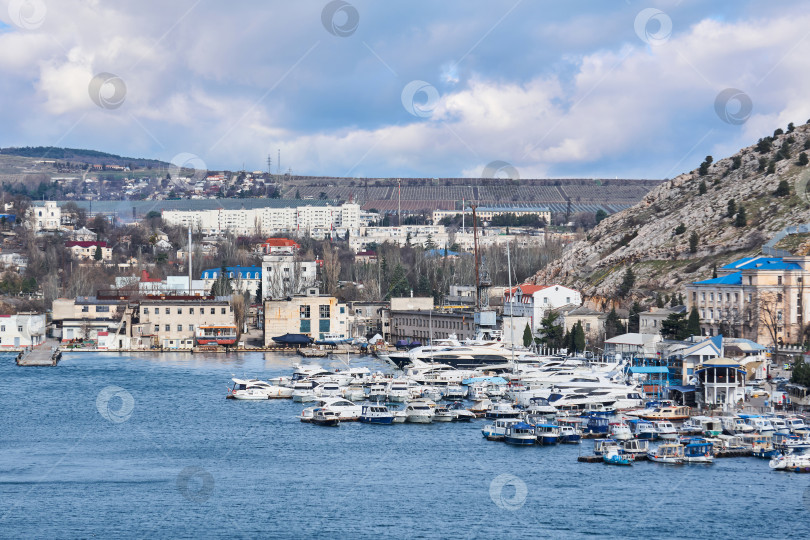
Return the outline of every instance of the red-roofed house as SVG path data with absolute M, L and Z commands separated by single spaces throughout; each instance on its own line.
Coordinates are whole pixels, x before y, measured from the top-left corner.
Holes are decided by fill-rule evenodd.
M 271 255 L 295 255 L 300 249 L 300 245 L 292 240 L 284 238 L 268 238 L 266 242 L 262 246 L 263 253 Z
M 504 316 L 528 317 L 533 331 L 539 330 L 541 321 L 548 311 L 567 305 L 581 305 L 582 301 L 581 295 L 578 291 L 559 285 L 544 285 L 522 284 L 504 291 L 504 303 L 503 312 Z
M 98 247 L 101 249 L 101 261 L 112 261 L 112 249 L 108 247 L 106 242 L 102 241 L 69 241 L 65 243 L 65 247 L 71 251 L 72 258 L 79 260 L 93 260 Z

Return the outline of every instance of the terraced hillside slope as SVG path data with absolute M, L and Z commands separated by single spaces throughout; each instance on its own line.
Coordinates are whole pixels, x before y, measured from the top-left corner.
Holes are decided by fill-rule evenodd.
M 810 223 L 810 204 L 807 191 L 807 182 L 810 172 L 807 157 L 810 153 L 810 125 L 806 124 L 784 133 L 780 130 L 738 153 L 679 176 L 654 188 L 637 204 L 605 219 L 582 240 L 569 246 L 562 257 L 534 276 L 535 283 L 557 282 L 580 289 L 587 296 L 611 298 L 616 296 L 627 268 L 631 268 L 636 277 L 630 297 L 648 296 L 652 291 L 683 292 L 683 284 L 711 276 L 713 268 L 747 255 L 756 254 L 773 235 L 786 226 Z M 745 219 L 738 218 L 741 208 Z M 730 209 L 729 200 L 735 201 Z

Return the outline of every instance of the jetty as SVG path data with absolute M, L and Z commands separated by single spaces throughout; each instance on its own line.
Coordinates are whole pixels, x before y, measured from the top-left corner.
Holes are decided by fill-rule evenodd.
M 56 340 L 46 340 L 44 343 L 24 350 L 17 356 L 16 362 L 18 366 L 33 367 L 52 366 L 56 366 L 61 358 L 62 353 Z

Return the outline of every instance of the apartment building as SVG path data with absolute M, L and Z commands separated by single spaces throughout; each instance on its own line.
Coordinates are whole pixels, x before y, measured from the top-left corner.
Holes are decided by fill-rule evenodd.
M 232 289 L 242 293 L 246 292 L 250 294 L 251 299 L 255 298 L 257 292 L 262 282 L 262 268 L 255 266 L 244 267 L 240 266 L 225 267 Z M 222 268 L 214 268 L 201 271 L 201 276 L 203 284 L 203 290 L 207 291 L 211 291 L 213 285 L 221 276 L 222 272 Z
M 212 325 L 231 326 L 235 325 L 234 311 L 227 297 L 193 296 L 178 294 L 151 298 L 140 301 L 137 322 L 133 324 L 132 342 L 134 348 L 190 349 L 195 345 L 196 329 L 202 325 Z
M 581 294 L 577 291 L 560 285 L 544 285 L 522 284 L 504 291 L 503 313 L 507 316 L 527 317 L 531 321 L 530 325 L 533 331 L 539 330 L 541 322 L 547 311 L 570 305 L 580 306 L 582 302 Z
M 265 299 L 279 299 L 302 294 L 309 288 L 316 284 L 318 264 L 314 261 L 303 261 L 294 256 L 286 255 L 265 255 L 262 260 L 261 278 L 263 295 Z
M 327 335 L 338 337 L 351 337 L 351 332 L 349 328 L 349 314 L 347 305 L 338 302 L 337 298 L 331 296 L 318 294 L 317 289 L 310 288 L 305 296 L 295 296 L 281 300 L 266 300 L 264 306 L 264 339 L 265 345 L 274 345 L 272 338 L 289 333 L 307 335 L 314 339 L 324 339 Z
M 29 211 L 29 215 L 35 232 L 42 231 L 54 231 L 59 230 L 61 223 L 61 209 L 55 201 L 34 201 Z
M 687 286 L 687 313 L 694 307 L 700 316 L 702 334 L 711 336 L 719 334 L 750 339 L 754 341 L 772 346 L 782 343 L 801 342 L 806 331 L 810 302 L 810 287 L 805 286 L 810 276 L 810 257 L 800 256 L 772 257 L 757 256 L 744 258 L 717 269 L 717 277 L 692 283 Z M 773 343 L 775 334 L 777 343 Z
M 15 349 L 24 347 L 35 346 L 43 342 L 45 338 L 46 322 L 46 318 L 45 314 L 30 313 L 19 313 L 11 315 L 0 315 L 0 348 L 5 349 L 11 348 Z

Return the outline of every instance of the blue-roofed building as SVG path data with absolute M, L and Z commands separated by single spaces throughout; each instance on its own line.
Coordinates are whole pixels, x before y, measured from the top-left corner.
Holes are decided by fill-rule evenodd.
M 234 291 L 249 292 L 253 300 L 262 281 L 262 268 L 258 266 L 230 266 L 225 268 Z M 201 279 L 203 280 L 205 290 L 210 290 L 213 285 L 220 277 L 222 273 L 222 268 L 212 268 L 201 271 Z
M 745 338 L 770 347 L 781 344 L 799 343 L 804 340 L 805 328 L 810 317 L 810 287 L 804 287 L 810 277 L 810 257 L 800 256 L 778 257 L 756 256 L 746 257 L 717 268 L 717 277 L 694 282 L 686 286 L 688 310 L 696 309 L 700 317 L 702 335 L 714 336 L 719 334 L 736 338 Z

